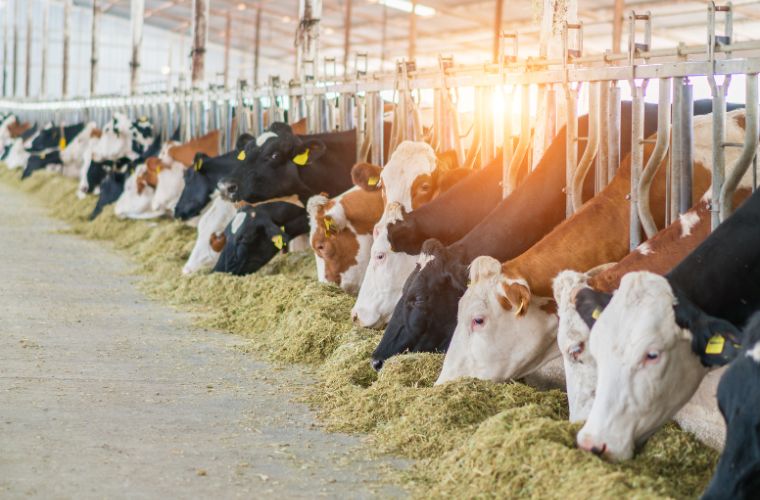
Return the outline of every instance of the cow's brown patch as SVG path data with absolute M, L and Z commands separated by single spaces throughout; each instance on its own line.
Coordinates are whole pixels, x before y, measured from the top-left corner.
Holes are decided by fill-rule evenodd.
M 218 234 L 213 232 L 210 237 L 209 243 L 211 247 L 215 252 L 220 253 L 226 245 L 226 234 L 222 232 L 222 233 Z
M 18 138 L 31 127 L 31 123 L 28 122 L 20 123 L 16 120 L 14 123 L 10 124 L 8 128 L 11 138 Z
M 175 161 L 182 163 L 185 167 L 189 167 L 193 165 L 196 153 L 203 153 L 211 157 L 219 156 L 219 130 L 215 130 L 203 136 L 195 138 L 183 144 L 176 146 L 170 148 L 168 152 L 170 157 Z
M 524 316 L 527 312 L 531 298 L 531 292 L 525 285 L 518 283 L 507 284 L 505 281 L 502 285 L 506 298 L 509 302 L 516 309 L 515 316 Z
M 411 193 L 412 209 L 415 210 L 427 203 L 432 199 L 435 193 L 435 182 L 434 175 L 427 174 L 423 174 L 417 176 L 414 180 L 411 187 Z
M 746 118 L 745 114 L 741 113 L 742 114 L 738 114 L 733 117 L 739 128 L 743 129 L 741 130 L 746 130 Z
M 542 305 L 540 307 L 541 310 L 548 314 L 554 315 L 558 315 L 557 314 L 558 309 L 556 301 L 552 300 L 549 300 L 549 301 Z
M 96 138 L 100 138 L 102 135 L 102 129 L 98 128 L 93 128 L 91 132 L 91 137 Z
M 502 308 L 506 310 L 506 311 L 510 311 L 512 309 L 512 305 L 508 299 L 503 295 L 499 293 L 497 293 L 497 299 Z
M 436 153 L 436 165 L 438 169 L 445 170 L 452 170 L 458 168 L 459 164 L 457 155 L 456 151 L 452 150 L 446 150 L 448 151 L 440 152 Z
M 148 157 L 145 163 L 146 168 L 136 177 L 137 193 L 141 194 L 148 185 L 153 188 L 157 188 L 158 174 L 162 168 L 167 168 L 161 162 L 158 157 Z
M 303 118 L 298 121 L 290 125 L 293 133 L 297 135 L 305 135 L 307 132 L 307 122 L 306 118 Z
M 342 196 L 339 202 L 342 207 L 347 221 L 350 222 L 358 234 L 370 234 L 382 215 L 384 206 L 382 195 L 380 192 L 374 191 L 370 192 L 362 190 L 356 190 Z M 329 201 L 329 206 L 325 205 L 325 212 L 329 211 L 332 206 L 333 199 Z
M 357 237 L 350 229 L 346 228 L 339 230 L 335 228 L 328 229 L 325 222 L 325 206 L 319 207 L 315 220 L 316 227 L 311 238 L 311 244 L 315 254 L 324 260 L 325 279 L 337 285 L 341 285 L 341 274 L 357 263 L 359 244 Z

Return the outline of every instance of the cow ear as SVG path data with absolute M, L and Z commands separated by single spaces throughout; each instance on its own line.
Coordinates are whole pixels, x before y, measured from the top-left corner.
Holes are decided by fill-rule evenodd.
M 326 150 L 326 146 L 321 140 L 315 139 L 310 139 L 303 142 L 295 148 L 295 154 L 291 160 L 294 163 L 299 166 L 306 166 L 312 164 L 325 154 Z
M 353 183 L 365 191 L 377 191 L 380 187 L 380 183 L 382 168 L 376 165 L 365 163 L 358 163 L 351 169 L 351 175 Z
M 691 332 L 691 349 L 699 357 L 702 364 L 707 367 L 724 366 L 736 357 L 741 349 L 743 337 L 741 331 L 728 321 L 708 315 L 682 295 L 678 299 L 678 303 L 673 306 L 677 325 Z
M 255 137 L 253 135 L 246 133 L 242 133 L 237 139 L 235 145 L 235 150 L 240 150 L 244 149 L 246 145 L 252 141 L 255 141 Z
M 506 299 L 514 310 L 514 316 L 519 317 L 524 316 L 527 312 L 532 297 L 529 287 L 523 282 L 503 282 L 502 285 Z
M 459 164 L 457 155 L 456 151 L 452 150 L 446 150 L 448 151 L 440 152 L 436 153 L 436 165 L 437 169 L 444 170 L 453 170 L 458 168 Z
M 590 330 L 611 300 L 612 294 L 595 290 L 590 288 L 583 288 L 576 293 L 574 301 L 576 311 L 589 328 Z
M 274 246 L 278 251 L 283 250 L 286 246 L 289 240 L 289 239 L 284 226 L 278 226 L 272 223 L 268 223 L 266 227 L 265 231 L 268 238 Z
M 448 170 L 436 170 L 437 174 L 437 190 L 439 193 L 443 193 L 451 188 L 466 177 L 472 172 L 470 169 L 460 168 L 455 168 Z

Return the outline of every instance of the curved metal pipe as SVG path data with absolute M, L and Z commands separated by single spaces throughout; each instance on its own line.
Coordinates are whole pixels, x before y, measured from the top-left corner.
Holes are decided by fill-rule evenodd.
M 509 177 L 508 181 L 509 187 L 509 192 L 513 191 L 517 186 L 520 173 L 520 169 L 529 150 L 531 133 L 530 128 L 530 98 L 528 85 L 523 85 L 521 91 L 521 127 L 519 140 L 510 160 Z
M 670 136 L 670 116 L 671 84 L 669 79 L 661 78 L 659 82 L 659 95 L 657 133 L 655 146 L 641 174 L 637 188 L 639 218 L 647 238 L 651 238 L 658 230 L 652 214 L 649 202 L 649 191 L 655 175 L 666 155 L 669 148 Z M 673 110 L 677 112 L 681 110 Z
M 733 195 L 741 179 L 751 164 L 757 151 L 759 130 L 758 125 L 758 73 L 746 75 L 746 112 L 744 141 L 741 153 L 729 170 L 729 174 L 725 179 L 720 192 L 720 219 L 722 223 L 733 211 Z
M 583 154 L 575 170 L 571 187 L 571 196 L 573 207 L 573 211 L 577 212 L 583 204 L 583 184 L 599 148 L 600 132 L 599 120 L 600 100 L 600 82 L 591 82 L 589 85 L 589 103 L 587 144 Z

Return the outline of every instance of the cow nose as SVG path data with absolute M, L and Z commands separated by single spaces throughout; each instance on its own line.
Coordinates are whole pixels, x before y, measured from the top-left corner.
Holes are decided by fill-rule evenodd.
M 607 448 L 606 443 L 599 444 L 595 443 L 592 439 L 588 437 L 583 438 L 578 440 L 578 446 L 585 451 L 589 452 L 595 455 L 600 457 L 606 452 Z
M 238 187 L 236 183 L 232 181 L 221 181 L 218 186 L 221 193 L 223 197 L 233 201 L 235 201 L 235 196 L 237 195 Z
M 352 312 L 351 317 L 352 321 L 354 324 L 358 324 L 359 319 L 358 314 L 357 312 Z
M 591 447 L 590 452 L 597 456 L 602 456 L 606 450 L 606 444 L 602 444 L 601 447 L 593 446 Z
M 374 359 L 374 357 L 371 361 L 371 365 L 374 370 L 376 371 L 380 371 L 383 367 L 384 361 L 380 359 Z

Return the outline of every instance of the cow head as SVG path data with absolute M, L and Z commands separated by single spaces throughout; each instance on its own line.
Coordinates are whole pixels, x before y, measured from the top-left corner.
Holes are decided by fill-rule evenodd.
M 176 205 L 174 214 L 176 218 L 183 220 L 187 220 L 198 215 L 206 205 L 215 187 L 203 171 L 204 167 L 208 168 L 208 162 L 212 159 L 204 153 L 197 153 L 190 168 L 185 169 L 184 174 L 184 186 L 179 199 Z
M 84 129 L 71 140 L 67 142 L 65 146 L 61 151 L 61 158 L 64 164 L 72 164 L 81 162 L 87 150 L 93 147 L 98 138 L 94 135 L 97 130 L 95 122 L 90 122 L 85 125 Z
M 120 198 L 123 193 L 126 179 L 131 173 L 130 164 L 127 159 L 108 169 L 104 179 L 100 184 L 100 190 L 96 205 L 89 217 L 90 220 L 97 218 L 105 207 L 116 202 Z
M 197 228 L 197 239 L 192 251 L 181 272 L 186 275 L 194 273 L 203 269 L 211 269 L 217 262 L 226 242 L 225 228 L 235 216 L 236 212 L 234 204 L 224 199 L 216 193 L 213 197 L 210 207 L 201 216 Z
M 642 444 L 692 397 L 706 372 L 706 367 L 724 364 L 736 354 L 740 333 L 728 322 L 709 316 L 690 303 L 682 293 L 676 293 L 666 278 L 647 272 L 634 272 L 626 275 L 608 305 L 604 307 L 605 297 L 599 297 L 596 303 L 591 299 L 577 307 L 582 317 L 599 316 L 593 326 L 588 347 L 597 364 L 597 381 L 595 397 L 587 420 L 577 437 L 579 447 L 613 460 L 624 460 L 632 457 L 637 446 Z
M 273 124 L 270 131 L 259 136 L 255 142 L 249 142 L 239 154 L 240 165 L 227 177 L 221 180 L 219 186 L 222 194 L 234 201 L 256 202 L 288 195 L 308 196 L 312 194 L 301 178 L 301 170 L 312 168 L 324 154 L 326 150 L 324 143 L 317 139 L 305 140 L 294 134 L 286 124 Z
M 457 323 L 437 384 L 464 377 L 473 377 L 487 380 L 500 381 L 521 377 L 531 372 L 555 355 L 554 351 L 550 348 L 555 341 L 556 319 L 553 299 L 532 297 L 529 286 L 524 279 L 505 276 L 502 271 L 502 265 L 493 257 L 478 257 L 470 264 L 470 284 L 459 303 Z
M 755 314 L 744 331 L 744 344 L 748 347 L 729 366 L 721 378 L 717 391 L 718 405 L 726 423 L 727 433 L 723 451 L 713 477 L 703 497 L 704 500 L 715 500 L 727 498 L 740 499 L 757 498 L 760 493 L 760 415 L 757 410 L 760 406 L 760 315 Z
M 151 202 L 151 209 L 156 212 L 173 213 L 175 207 L 183 191 L 185 168 L 183 164 L 177 161 L 173 160 L 168 151 L 177 144 L 168 141 L 162 148 L 158 156 L 159 161 L 151 163 L 147 163 L 149 173 L 156 176 L 155 193 Z
M 93 151 L 93 159 L 98 162 L 136 155 L 132 152 L 132 141 L 133 137 L 132 128 L 132 124 L 128 117 L 121 113 L 115 113 L 113 117 L 103 128 L 101 136 L 96 145 Z
M 276 202 L 255 207 L 247 206 L 239 210 L 225 230 L 226 243 L 213 272 L 226 272 L 236 275 L 246 275 L 257 271 L 268 262 L 279 252 L 286 248 L 292 238 L 308 231 L 308 218 L 305 209 L 289 203 Z M 272 205 L 278 205 L 273 210 Z
M 120 218 L 133 218 L 150 211 L 151 202 L 154 194 L 154 187 L 146 183 L 142 180 L 146 176 L 147 166 L 141 163 L 137 168 L 124 182 L 124 188 L 115 205 L 114 210 L 115 215 Z
M 466 288 L 467 269 L 457 255 L 448 250 L 439 241 L 431 239 L 425 242 L 414 269 L 406 281 L 401 299 L 396 304 L 390 321 L 378 346 L 372 354 L 372 365 L 376 370 L 380 369 L 388 358 L 406 351 L 417 352 L 445 351 L 448 346 L 456 319 L 457 302 Z

